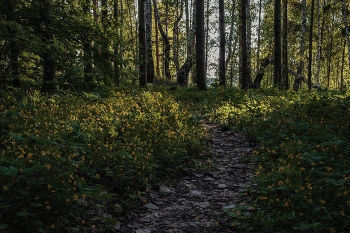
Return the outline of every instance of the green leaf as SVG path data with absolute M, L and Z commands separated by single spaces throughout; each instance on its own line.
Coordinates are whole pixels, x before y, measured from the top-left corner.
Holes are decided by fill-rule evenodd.
M 19 171 L 16 167 L 10 166 L 9 169 L 13 175 L 19 174 L 18 173 Z
M 27 210 L 22 210 L 22 211 L 17 213 L 18 216 L 23 217 L 27 216 L 28 214 Z
M 8 224 L 0 224 L 0 230 L 3 230 L 8 228 Z
M 115 218 L 106 218 L 105 221 L 108 225 L 116 225 L 118 222 L 119 221 Z
M 12 174 L 8 168 L 3 166 L 0 166 L 0 174 L 9 175 L 11 175 Z

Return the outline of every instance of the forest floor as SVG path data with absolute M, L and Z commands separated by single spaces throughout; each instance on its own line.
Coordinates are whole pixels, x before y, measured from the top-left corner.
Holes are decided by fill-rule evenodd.
M 162 185 L 156 188 L 151 188 L 147 195 L 145 204 L 136 208 L 136 210 L 120 219 L 114 230 L 118 232 L 153 233 L 154 232 L 175 233 L 188 232 L 194 233 L 235 232 L 229 225 L 229 220 L 226 213 L 222 210 L 226 209 L 230 210 L 250 200 L 245 196 L 241 195 L 251 181 L 251 168 L 253 163 L 246 159 L 254 149 L 255 145 L 245 136 L 241 133 L 223 130 L 222 128 L 214 124 L 203 121 L 202 124 L 208 131 L 207 149 L 210 157 L 206 163 L 211 166 L 208 169 L 194 170 L 188 175 L 171 181 L 166 185 Z

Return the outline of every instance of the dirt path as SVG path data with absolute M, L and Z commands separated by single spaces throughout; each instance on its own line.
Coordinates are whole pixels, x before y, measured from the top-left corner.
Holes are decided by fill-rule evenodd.
M 157 190 L 151 190 L 147 198 L 147 202 L 139 208 L 137 212 L 130 214 L 119 222 L 117 232 L 144 233 L 176 233 L 189 232 L 194 233 L 235 232 L 228 227 L 228 220 L 226 216 L 223 212 L 224 208 L 232 209 L 243 201 L 238 196 L 239 192 L 243 191 L 249 182 L 250 170 L 251 165 L 242 161 L 242 152 L 246 155 L 252 151 L 254 146 L 249 141 L 246 137 L 239 133 L 228 131 L 224 131 L 217 126 L 209 123 L 203 123 L 203 126 L 207 128 L 211 137 L 208 143 L 208 149 L 211 157 L 210 161 L 211 169 L 207 171 L 194 172 L 190 175 L 179 180 L 173 182 L 171 186 L 162 186 Z

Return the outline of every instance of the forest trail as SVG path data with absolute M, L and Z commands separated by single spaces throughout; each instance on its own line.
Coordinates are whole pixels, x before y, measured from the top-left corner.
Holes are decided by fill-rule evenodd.
M 132 213 L 119 220 L 117 232 L 144 233 L 185 233 L 183 232 L 194 233 L 235 232 L 228 227 L 229 220 L 223 210 L 224 208 L 231 209 L 245 201 L 239 197 L 239 193 L 246 188 L 250 181 L 252 163 L 247 163 L 243 161 L 242 156 L 248 156 L 254 149 L 254 144 L 250 142 L 248 138 L 241 133 L 222 130 L 219 126 L 203 121 L 202 126 L 208 129 L 209 137 L 207 144 L 207 149 L 210 154 L 210 169 L 203 171 L 193 171 L 190 175 L 178 179 L 171 182 L 170 186 L 160 186 L 158 190 L 150 190 L 147 196 L 147 200 L 145 204 Z

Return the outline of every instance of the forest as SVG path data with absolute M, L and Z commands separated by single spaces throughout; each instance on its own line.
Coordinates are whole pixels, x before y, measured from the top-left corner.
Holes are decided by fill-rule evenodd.
M 155 192 L 163 198 L 170 197 L 177 181 L 190 176 L 211 175 L 207 185 L 220 178 L 213 175 L 219 170 L 238 177 L 242 172 L 250 179 L 240 186 L 236 195 L 212 215 L 208 226 L 199 226 L 203 214 L 196 209 L 184 218 L 199 224 L 181 229 L 193 232 L 349 232 L 350 224 L 350 69 L 350 37 L 349 33 L 350 5 L 347 0 L 218 0 L 212 1 L 188 0 L 39 0 L 35 1 L 13 0 L 0 0 L 0 134 L 0 231 L 5 233 L 22 232 L 129 232 L 122 227 L 130 215 L 139 213 L 141 207 L 150 206 Z M 227 150 L 210 148 L 218 135 L 208 129 L 208 124 L 220 128 L 221 135 L 233 137 L 233 141 L 222 141 Z M 238 164 L 222 165 L 220 158 L 213 158 L 227 152 Z M 151 232 L 171 232 L 154 228 Z M 229 182 L 220 188 L 237 185 Z M 242 140 L 245 136 L 239 148 L 234 141 Z M 237 169 L 248 166 L 250 171 Z M 201 208 L 210 208 L 201 202 Z

